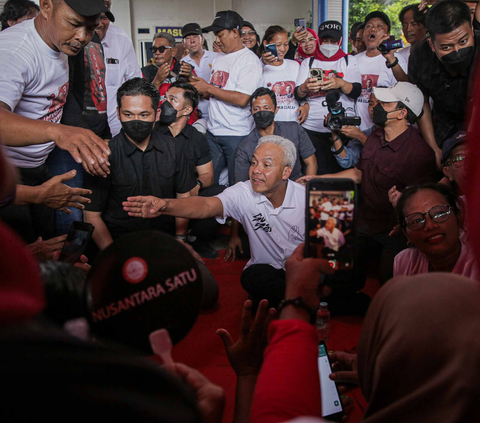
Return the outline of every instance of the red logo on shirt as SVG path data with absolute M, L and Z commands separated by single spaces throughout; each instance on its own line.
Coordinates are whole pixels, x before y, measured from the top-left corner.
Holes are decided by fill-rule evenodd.
M 369 74 L 364 74 L 366 75 L 361 75 L 362 83 L 362 89 L 361 94 L 358 100 L 361 102 L 368 103 L 370 95 L 372 92 L 373 87 L 376 87 L 378 82 L 379 75 Z
M 210 84 L 222 89 L 225 87 L 229 78 L 229 74 L 228 72 L 220 71 L 213 71 L 212 74 L 211 81 L 210 79 Z
M 294 94 L 295 82 L 291 81 L 281 81 L 274 84 L 272 89 L 276 95 L 277 105 L 280 105 L 284 103 L 290 103 L 294 98 Z
M 63 107 L 66 101 L 67 94 L 68 92 L 69 84 L 68 82 L 60 87 L 57 94 L 53 93 L 46 98 L 52 102 L 49 107 L 48 112 L 42 119 L 43 120 L 56 123 L 59 123 L 61 119 L 63 111 Z

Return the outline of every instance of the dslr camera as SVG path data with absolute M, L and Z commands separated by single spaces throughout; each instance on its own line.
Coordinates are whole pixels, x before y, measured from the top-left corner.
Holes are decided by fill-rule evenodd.
M 322 105 L 327 107 L 330 115 L 325 125 L 330 131 L 336 131 L 340 130 L 344 126 L 359 126 L 361 123 L 361 118 L 358 116 L 346 116 L 345 109 L 340 101 L 340 92 L 337 90 L 332 90 L 327 93 L 325 102 L 323 101 Z

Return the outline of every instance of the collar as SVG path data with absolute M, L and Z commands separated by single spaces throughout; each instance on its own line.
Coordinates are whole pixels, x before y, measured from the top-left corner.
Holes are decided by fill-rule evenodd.
M 393 140 L 389 142 L 388 143 L 385 139 L 385 131 L 383 130 L 379 133 L 382 148 L 390 147 L 393 151 L 397 152 L 403 145 L 412 135 L 413 129 L 410 125 L 407 129 Z
M 189 139 L 191 134 L 190 129 L 191 128 L 187 128 L 191 125 L 185 124 L 185 125 L 181 131 L 174 137 L 170 130 L 169 126 L 167 125 L 163 125 L 159 123 L 158 126 L 158 130 L 161 134 L 171 136 L 172 138 L 176 138 L 182 135 L 186 138 Z
M 293 186 L 293 182 L 287 179 L 287 187 L 284 200 L 281 206 L 276 209 L 278 210 L 287 209 L 291 209 L 296 207 L 296 205 L 293 193 L 294 188 Z M 270 202 L 268 198 L 263 194 L 258 193 L 254 191 L 255 197 L 255 204 L 261 204 L 266 202 Z
M 112 34 L 111 28 L 111 24 L 110 24 L 108 29 L 103 40 L 101 40 L 101 43 L 107 47 L 109 47 L 111 39 L 113 36 L 114 35 L 110 36 L 110 34 Z
M 164 150 L 162 140 L 156 133 L 157 131 L 154 130 L 151 135 L 151 138 L 145 152 L 150 150 L 154 148 L 161 152 L 165 151 Z M 123 142 L 123 146 L 126 156 L 130 156 L 137 150 L 141 151 L 135 144 L 128 139 L 123 129 L 122 128 L 121 132 Z

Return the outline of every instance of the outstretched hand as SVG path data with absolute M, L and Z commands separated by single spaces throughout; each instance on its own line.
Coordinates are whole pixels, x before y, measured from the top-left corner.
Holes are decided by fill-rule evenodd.
M 232 337 L 226 329 L 218 329 L 216 333 L 220 336 L 224 344 L 228 359 L 237 376 L 237 377 L 248 376 L 257 376 L 260 370 L 263 360 L 263 353 L 267 343 L 267 330 L 276 313 L 274 308 L 268 308 L 268 301 L 264 299 L 259 304 L 255 318 L 252 325 L 252 317 L 251 312 L 252 304 L 252 300 L 247 300 L 244 304 L 241 322 L 241 329 L 239 339 L 234 343 Z
M 165 200 L 152 196 L 138 196 L 134 197 L 128 197 L 126 202 L 122 202 L 123 209 L 128 212 L 128 216 L 147 218 L 155 218 L 163 214 L 163 212 L 167 204 Z

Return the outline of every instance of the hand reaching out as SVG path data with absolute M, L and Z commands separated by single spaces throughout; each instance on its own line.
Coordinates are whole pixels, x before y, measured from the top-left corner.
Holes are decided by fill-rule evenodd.
M 225 347 L 228 359 L 237 376 L 237 377 L 248 376 L 257 376 L 260 370 L 263 360 L 263 353 L 267 343 L 267 334 L 268 326 L 275 316 L 276 312 L 273 308 L 268 309 L 268 300 L 262 300 L 259 305 L 253 324 L 251 322 L 252 318 L 251 313 L 252 304 L 251 300 L 247 300 L 244 304 L 241 323 L 241 329 L 239 338 L 235 343 L 227 330 L 223 329 L 218 329 L 216 333 L 221 337 Z
M 165 200 L 152 196 L 138 196 L 134 197 L 128 197 L 126 202 L 122 203 L 124 211 L 127 211 L 129 216 L 137 217 L 150 218 L 154 218 L 162 215 L 167 203 Z

